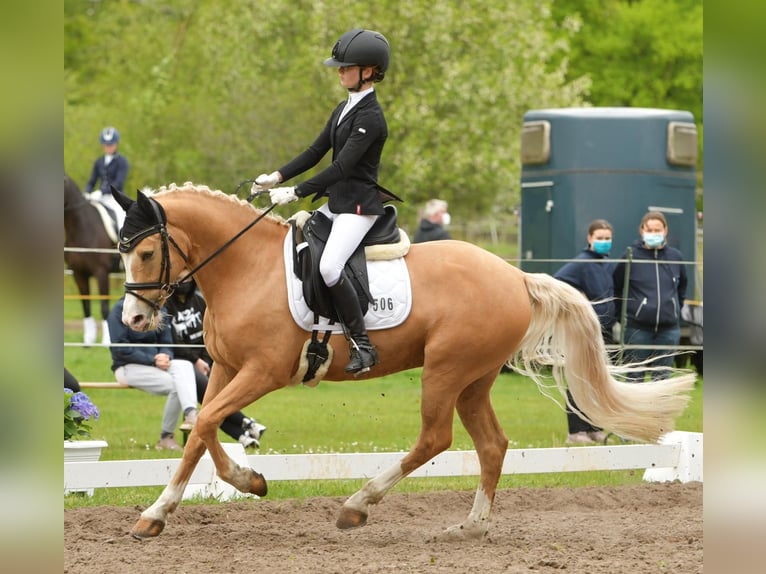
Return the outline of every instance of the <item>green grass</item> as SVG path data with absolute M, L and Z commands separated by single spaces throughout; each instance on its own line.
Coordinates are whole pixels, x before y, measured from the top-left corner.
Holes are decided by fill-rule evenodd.
M 420 399 L 419 369 L 368 381 L 321 383 L 316 388 L 290 387 L 271 394 L 245 409 L 245 413 L 258 419 L 269 428 L 262 441 L 261 453 L 270 454 L 346 452 L 380 452 L 409 450 L 418 435 Z M 102 460 L 123 460 L 180 457 L 179 453 L 158 452 L 152 448 L 158 437 L 164 398 L 133 390 L 89 389 L 88 394 L 101 410 L 101 417 L 93 426 L 92 437 L 106 440 L 110 445 L 102 452 Z M 514 374 L 501 374 L 493 390 L 493 400 L 497 414 L 510 440 L 510 448 L 562 447 L 567 433 L 565 416 L 551 400 L 541 396 L 533 382 Z M 503 476 L 499 487 L 613 485 L 641 482 L 642 471 L 594 472 Z M 345 481 L 271 481 L 269 498 L 298 498 L 321 495 L 349 495 L 360 487 L 364 481 L 349 480 Z M 149 504 L 160 493 L 160 487 L 128 489 L 97 489 L 93 499 L 69 496 L 65 500 L 65 507 L 85 504 Z M 441 489 L 473 490 L 476 486 L 476 477 L 460 478 L 409 478 L 396 488 L 408 492 Z M 702 382 L 694 391 L 692 403 L 676 424 L 679 430 L 702 431 Z M 456 416 L 452 449 L 469 450 L 474 447 Z M 222 440 L 231 441 L 231 437 L 218 433 Z
M 314 388 L 290 387 L 271 394 L 243 410 L 268 426 L 260 452 L 266 454 L 407 451 L 415 441 L 420 428 L 420 369 L 415 369 L 369 381 L 323 382 Z M 179 453 L 160 452 L 155 450 L 165 398 L 134 390 L 87 389 L 87 393 L 100 409 L 102 417 L 93 424 L 92 438 L 105 439 L 110 445 L 102 452 L 102 460 L 125 460 L 180 457 Z M 541 395 L 534 383 L 515 374 L 501 374 L 492 391 L 494 407 L 513 449 L 564 446 L 567 430 L 565 414 L 549 399 Z M 501 476 L 500 488 L 560 486 L 567 487 L 617 485 L 642 482 L 642 470 L 513 475 Z M 268 498 L 302 498 L 314 496 L 347 496 L 359 489 L 364 480 L 332 481 L 271 481 Z M 64 364 L 81 380 L 113 381 L 108 349 L 98 348 L 64 347 Z M 87 505 L 149 505 L 160 494 L 161 487 L 96 489 L 93 498 L 72 495 L 64 498 L 65 508 Z M 408 478 L 396 486 L 397 491 L 415 492 L 445 489 L 475 490 L 478 477 L 460 478 Z M 695 389 L 689 406 L 676 425 L 678 430 L 702 431 L 703 384 L 701 380 Z M 81 341 L 81 334 L 79 302 L 65 300 L 65 341 Z M 455 416 L 452 450 L 471 450 L 473 446 L 467 434 Z M 231 437 L 218 433 L 222 440 L 231 441 Z

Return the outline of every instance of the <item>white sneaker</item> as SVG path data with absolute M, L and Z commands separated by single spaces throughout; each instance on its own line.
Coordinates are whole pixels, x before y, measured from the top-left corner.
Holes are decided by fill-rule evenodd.
M 244 433 L 252 437 L 259 442 L 263 435 L 268 428 L 264 425 L 260 424 L 257 420 L 245 417 L 242 422 L 242 426 Z
M 587 433 L 590 438 L 595 442 L 604 444 L 609 436 L 603 431 L 591 431 Z
M 193 428 L 196 423 L 198 415 L 197 409 L 193 409 L 186 415 L 185 415 L 183 423 L 179 427 L 181 431 L 189 431 Z
M 577 433 L 569 434 L 566 440 L 566 444 L 595 444 L 595 441 L 589 436 L 587 432 L 583 431 Z
M 243 433 L 238 440 L 245 448 L 259 448 L 259 441 L 253 437 L 246 433 Z
M 182 451 L 183 449 L 175 440 L 173 434 L 166 437 L 159 440 L 155 447 L 157 451 L 158 450 L 163 450 Z

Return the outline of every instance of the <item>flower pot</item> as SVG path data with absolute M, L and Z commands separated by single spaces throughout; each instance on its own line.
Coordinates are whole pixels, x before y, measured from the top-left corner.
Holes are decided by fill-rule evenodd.
M 108 446 L 108 442 L 101 440 L 86 440 L 68 441 L 64 440 L 64 463 L 71 463 L 97 461 L 100 459 L 102 449 Z M 79 493 L 83 493 L 88 496 L 93 496 L 93 489 L 64 489 L 64 495 L 74 492 Z

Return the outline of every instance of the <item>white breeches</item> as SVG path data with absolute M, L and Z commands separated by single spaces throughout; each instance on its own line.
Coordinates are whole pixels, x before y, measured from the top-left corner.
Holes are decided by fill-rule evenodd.
M 326 203 L 318 209 L 333 222 L 328 240 L 320 261 L 320 274 L 328 287 L 334 286 L 338 281 L 346 263 L 379 216 L 375 215 L 361 215 L 345 213 L 339 214 L 332 213 Z

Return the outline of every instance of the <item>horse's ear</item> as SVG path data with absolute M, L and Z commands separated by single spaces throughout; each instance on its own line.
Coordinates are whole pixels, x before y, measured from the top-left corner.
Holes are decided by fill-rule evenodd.
M 165 211 L 159 203 L 149 198 L 146 194 L 139 190 L 137 194 L 137 204 L 143 214 L 152 224 L 157 223 L 166 223 Z
M 114 186 L 112 184 L 111 188 L 113 197 L 116 201 L 123 209 L 127 213 L 128 210 L 135 201 L 120 191 Z
M 137 190 L 137 203 L 139 207 L 145 214 L 153 219 L 154 212 L 150 201 L 146 195 L 140 190 Z

